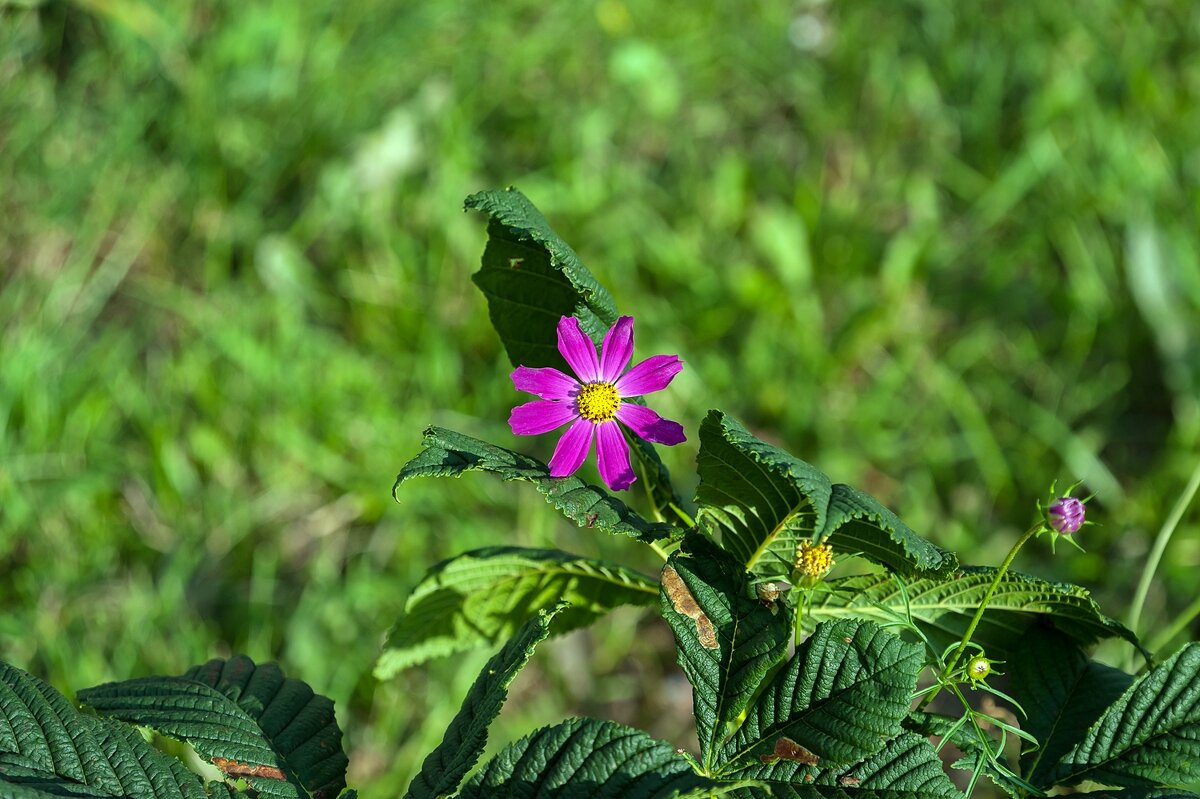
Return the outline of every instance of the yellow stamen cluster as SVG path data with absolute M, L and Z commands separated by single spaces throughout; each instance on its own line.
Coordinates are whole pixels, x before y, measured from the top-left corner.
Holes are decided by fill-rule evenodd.
M 614 384 L 597 382 L 584 384 L 576 398 L 577 407 L 580 414 L 583 418 L 594 423 L 600 423 L 614 420 L 621 403 L 621 399 Z
M 833 550 L 831 546 L 825 543 L 816 544 L 809 541 L 802 541 L 796 553 L 795 562 L 795 570 L 805 577 L 815 580 L 819 580 L 825 576 L 834 565 Z

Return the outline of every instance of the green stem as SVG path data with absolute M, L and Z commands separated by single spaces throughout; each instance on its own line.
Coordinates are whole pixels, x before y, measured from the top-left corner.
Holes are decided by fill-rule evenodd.
M 802 589 L 800 600 L 796 606 L 796 610 L 794 632 L 794 646 L 798 647 L 801 642 L 802 626 L 802 622 L 806 605 L 809 597 L 809 589 Z
M 1129 612 L 1127 626 L 1136 633 L 1150 585 L 1167 546 L 1178 524 L 1200 487 L 1200 461 L 1198 461 L 1187 485 L 1157 535 L 1154 545 L 1145 565 Z
M 1021 548 L 1044 526 L 1040 520 L 1032 526 L 1018 539 L 997 571 L 967 628 L 956 650 L 947 663 L 941 677 L 942 682 L 948 680 L 968 646 L 997 587 Z M 939 690 L 928 695 L 917 710 L 923 710 L 936 696 Z
M 688 513 L 673 502 L 669 502 L 668 506 L 689 529 L 694 528 L 697 524 Z
M 1156 654 L 1181 632 L 1190 625 L 1193 619 L 1200 615 L 1200 597 L 1197 597 L 1187 608 L 1172 621 L 1170 625 L 1159 632 L 1147 645 L 1151 652 Z
M 649 543 L 650 548 L 665 562 L 669 559 L 669 554 L 659 546 L 657 542 L 651 541 Z

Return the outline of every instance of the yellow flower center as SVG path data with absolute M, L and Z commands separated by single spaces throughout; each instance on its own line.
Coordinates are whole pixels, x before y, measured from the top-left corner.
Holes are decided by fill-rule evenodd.
M 795 569 L 800 572 L 803 576 L 819 580 L 827 574 L 834 564 L 832 547 L 825 543 L 815 544 L 809 541 L 801 541 L 795 559 Z
M 621 403 L 621 399 L 614 384 L 597 382 L 584 384 L 576 398 L 577 408 L 582 417 L 594 423 L 608 422 L 614 420 Z

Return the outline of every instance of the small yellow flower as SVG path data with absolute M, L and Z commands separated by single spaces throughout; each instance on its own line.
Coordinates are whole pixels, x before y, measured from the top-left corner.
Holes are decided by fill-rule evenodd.
M 796 553 L 794 568 L 798 575 L 807 581 L 816 582 L 825 577 L 834 565 L 833 548 L 826 543 L 827 539 L 818 544 L 807 540 L 801 542 Z

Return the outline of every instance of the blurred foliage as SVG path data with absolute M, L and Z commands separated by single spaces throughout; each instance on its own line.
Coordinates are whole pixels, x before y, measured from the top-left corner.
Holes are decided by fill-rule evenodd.
M 1118 616 L 1157 529 L 1200 453 L 1200 7 L 1189 0 L 1060 4 L 786 0 L 677 9 L 647 0 L 570 3 L 198 2 L 194 0 L 0 1 L 0 581 L 0 655 L 67 688 L 146 673 L 169 673 L 235 649 L 271 659 L 338 701 L 357 787 L 395 793 L 438 739 L 482 660 L 440 663 L 379 685 L 369 675 L 383 635 L 427 565 L 481 544 L 558 545 L 587 555 L 632 557 L 630 546 L 566 528 L 532 491 L 478 477 L 405 486 L 414 502 L 393 505 L 387 489 L 432 422 L 548 458 L 553 439 L 516 441 L 504 423 L 515 396 L 481 297 L 469 283 L 485 241 L 482 221 L 459 213 L 463 197 L 480 189 L 518 184 L 638 323 L 639 352 L 679 352 L 689 366 L 655 407 L 686 425 L 693 442 L 663 453 L 689 496 L 696 426 L 708 407 L 723 407 L 761 435 L 888 502 L 912 527 L 975 562 L 997 562 L 1052 480 L 1083 479 L 1097 497 L 1082 557 L 1023 559 L 1018 568 L 1091 586 Z M 680 740 L 685 710 L 665 628 L 622 612 L 593 632 L 550 643 L 517 685 L 505 721 L 514 735 L 573 711 L 618 717 Z M 1200 557 L 1200 523 L 1194 508 L 1179 527 L 1144 617 L 1153 631 L 1188 602 Z

